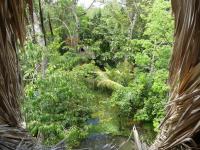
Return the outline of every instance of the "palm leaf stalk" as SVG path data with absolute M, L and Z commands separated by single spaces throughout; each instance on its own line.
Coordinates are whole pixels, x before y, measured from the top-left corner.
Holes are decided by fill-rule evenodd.
M 164 150 L 168 149 L 172 150 L 185 149 L 196 149 L 200 148 L 200 137 L 199 139 L 200 131 L 200 0 L 172 0 L 172 7 L 173 13 L 175 17 L 175 41 L 170 65 L 170 69 L 169 84 L 171 89 L 170 94 L 169 102 L 167 108 L 167 112 L 163 122 L 162 122 L 160 127 L 161 131 L 157 138 L 155 142 L 151 147 L 151 150 L 158 149 Z

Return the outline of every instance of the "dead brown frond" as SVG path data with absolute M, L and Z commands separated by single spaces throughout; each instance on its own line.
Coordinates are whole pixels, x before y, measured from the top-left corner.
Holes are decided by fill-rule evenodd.
M 20 143 L 22 144 L 22 140 L 27 141 L 26 144 L 30 143 L 33 144 L 32 139 L 28 137 L 28 135 L 25 130 L 21 128 L 21 124 L 22 120 L 20 109 L 20 98 L 22 94 L 20 70 L 18 60 L 18 45 L 21 44 L 22 46 L 25 38 L 25 22 L 24 15 L 26 4 L 29 3 L 29 10 L 32 5 L 31 1 L 17 0 L 1 0 L 0 3 L 0 115 L 0 149 L 4 149 L 4 150 L 8 149 L 15 150 Z
M 171 88 L 170 95 L 169 104 L 167 108 L 167 114 L 164 120 L 161 125 L 161 131 L 151 149 L 192 149 L 190 148 L 196 149 L 200 148 L 200 142 L 198 138 L 196 138 L 200 133 L 200 0 L 172 0 L 172 7 L 175 18 L 175 40 L 172 58 L 171 59 L 170 69 L 169 84 Z
M 21 77 L 20 77 L 18 61 L 17 56 L 18 51 L 17 50 L 17 42 L 18 40 L 22 46 L 25 37 L 25 33 L 24 12 L 25 4 L 24 0 L 2 0 L 0 3 L 0 51 L 1 49 L 0 56 L 0 113 L 1 115 L 0 120 L 0 124 L 8 124 L 14 126 L 20 126 L 21 119 L 21 115 L 20 110 L 19 101 L 21 93 Z

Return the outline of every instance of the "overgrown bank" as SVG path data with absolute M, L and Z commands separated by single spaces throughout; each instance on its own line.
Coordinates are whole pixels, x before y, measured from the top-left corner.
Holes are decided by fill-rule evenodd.
M 80 140 L 95 132 L 109 133 L 117 135 L 122 134 L 128 135 L 129 128 L 136 123 L 150 122 L 153 125 L 156 132 L 158 125 L 164 114 L 164 106 L 166 102 L 168 89 L 166 83 L 168 72 L 168 64 L 172 42 L 172 22 L 169 2 L 162 0 L 153 0 L 127 1 L 130 5 L 123 6 L 114 1 L 105 5 L 102 9 L 93 8 L 85 15 L 81 15 L 86 12 L 77 5 L 73 11 L 65 6 L 74 7 L 74 3 L 66 0 L 59 0 L 56 5 L 51 3 L 45 3 L 46 14 L 50 13 L 54 36 L 50 35 L 51 31 L 47 30 L 47 47 L 41 46 L 38 42 L 33 43 L 31 37 L 26 46 L 26 51 L 21 53 L 21 62 L 24 74 L 25 86 L 25 99 L 23 108 L 26 118 L 27 126 L 33 135 L 41 137 L 46 144 L 54 144 L 66 137 L 72 146 L 79 144 Z M 77 19 L 74 19 L 74 12 L 78 17 L 80 27 L 76 30 Z M 134 20 L 130 21 L 130 17 L 137 18 L 133 26 Z M 54 18 L 56 17 L 63 22 L 57 22 Z M 93 122 L 95 119 L 99 120 L 97 125 Z M 44 25 L 47 28 L 48 22 Z M 63 24 L 64 21 L 68 29 Z M 134 5 L 134 7 L 128 7 Z

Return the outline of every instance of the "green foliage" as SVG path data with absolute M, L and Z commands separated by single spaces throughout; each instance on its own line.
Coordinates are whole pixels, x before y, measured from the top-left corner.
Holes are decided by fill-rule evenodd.
M 173 22 L 171 16 L 169 1 L 161 0 L 127 0 L 127 6 L 123 6 L 115 1 L 108 3 L 102 8 L 94 8 L 87 14 L 83 8 L 74 5 L 73 1 L 63 0 L 58 0 L 55 5 L 50 2 L 45 3 L 45 15 L 50 14 L 53 26 L 54 36 L 50 37 L 50 32 L 47 28 L 47 38 L 48 44 L 46 48 L 38 43 L 33 44 L 30 40 L 26 43 L 25 52 L 21 52 L 20 56 L 25 83 L 25 99 L 23 107 L 27 122 L 28 128 L 34 136 L 41 135 L 46 144 L 56 143 L 63 138 L 67 138 L 70 145 L 75 146 L 79 144 L 80 140 L 95 132 L 99 132 L 117 134 L 121 134 L 127 131 L 136 122 L 148 122 L 154 125 L 154 131 L 158 131 L 158 126 L 164 115 L 164 105 L 166 104 L 168 89 L 167 83 L 169 58 L 171 54 Z M 73 46 L 66 42 L 66 39 L 71 37 L 79 37 L 77 45 Z M 96 117 L 101 121 L 96 125 L 89 125 L 87 121 Z M 46 58 L 47 64 L 43 67 L 43 62 Z M 130 20 L 137 14 L 135 20 Z M 77 29 L 77 21 L 80 25 Z M 83 47 L 84 51 L 78 49 Z M 47 21 L 44 26 L 48 26 Z
M 22 69 L 24 77 L 27 82 L 27 80 L 29 81 L 33 79 L 35 74 L 35 70 L 38 64 L 42 61 L 43 52 L 42 48 L 43 49 L 40 45 L 36 44 L 34 44 L 30 41 L 28 41 L 25 46 L 26 51 L 21 51 L 20 60 L 21 60 L 21 64 L 25 64 L 27 65 L 22 65 Z
M 57 129 L 62 130 L 67 129 L 74 125 L 81 127 L 85 124 L 86 120 L 90 118 L 91 112 L 91 107 L 88 103 L 93 100 L 93 96 L 84 83 L 74 76 L 74 71 L 68 73 L 62 70 L 57 70 L 52 73 L 51 69 L 49 69 L 45 79 L 40 78 L 32 84 L 26 85 L 26 92 L 25 111 L 27 115 L 26 118 L 27 122 L 30 123 L 29 128 L 34 130 L 33 135 L 37 131 L 33 128 L 39 127 L 37 132 L 42 133 L 45 139 L 49 139 L 46 137 L 54 137 L 55 141 L 56 142 L 61 139 L 63 133 L 57 131 Z M 52 133 L 48 131 L 54 132 Z
M 172 46 L 172 35 L 173 23 L 171 17 L 169 6 L 170 6 L 168 1 L 159 0 L 155 0 L 151 9 L 151 13 L 145 18 L 148 22 L 146 25 L 146 29 L 144 33 L 145 37 L 148 37 L 148 39 L 142 40 L 138 43 L 144 48 L 142 53 L 146 55 L 139 55 L 138 59 L 136 54 L 136 63 L 139 62 L 139 68 L 143 70 L 146 69 L 150 72 L 148 76 L 149 80 L 148 86 L 149 88 L 147 94 L 144 98 L 144 104 L 143 108 L 139 110 L 134 119 L 140 120 L 144 120 L 149 121 L 153 120 L 153 123 L 156 131 L 158 131 L 158 125 L 164 114 L 164 106 L 166 103 L 168 89 L 167 85 L 168 71 L 168 65 L 170 54 L 170 50 Z
M 74 127 L 72 127 L 67 131 L 66 136 L 68 140 L 67 141 L 68 145 L 73 146 L 78 146 L 80 141 L 85 138 L 86 138 L 87 134 L 88 134 L 87 129 L 83 128 L 84 129 L 79 128 L 72 126 Z
M 70 146 L 78 145 L 79 141 L 87 135 L 87 130 L 82 130 L 86 125 L 86 121 L 90 119 L 93 111 L 93 107 L 91 104 L 95 98 L 95 95 L 93 94 L 90 86 L 87 86 L 87 81 L 93 79 L 93 73 L 96 68 L 94 64 L 87 64 L 88 60 L 86 56 L 70 51 L 61 56 L 57 50 L 56 50 L 59 45 L 58 41 L 56 40 L 48 47 L 51 53 L 47 53 L 41 52 L 45 50 L 40 46 L 34 45 L 27 43 L 26 53 L 22 53 L 21 57 L 25 80 L 27 80 L 27 73 L 31 78 L 26 82 L 25 91 L 25 98 L 23 108 L 25 114 L 25 118 L 28 125 L 28 128 L 34 136 L 41 136 L 46 144 L 55 144 L 64 138 L 67 138 Z M 41 64 L 42 58 L 45 56 L 48 60 L 48 64 L 45 73 L 45 77 L 42 76 L 43 71 L 39 68 L 36 72 L 35 64 Z M 29 63 L 24 63 L 27 61 Z

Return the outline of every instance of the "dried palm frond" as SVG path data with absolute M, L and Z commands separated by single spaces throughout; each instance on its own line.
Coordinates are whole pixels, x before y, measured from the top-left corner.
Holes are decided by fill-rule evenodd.
M 66 148 L 65 140 L 63 140 L 59 143 L 53 147 L 47 147 L 43 146 L 35 140 L 33 140 L 33 138 L 27 134 L 26 130 L 23 129 L 18 127 L 11 127 L 7 125 L 0 125 L 0 136 L 1 134 L 0 143 L 0 149 L 3 150 L 65 150 Z
M 1 0 L 0 3 L 0 150 L 30 150 L 51 149 L 51 148 L 45 148 L 38 144 L 35 139 L 34 139 L 28 134 L 26 130 L 22 128 L 22 119 L 20 109 L 20 98 L 22 95 L 22 86 L 19 66 L 18 57 L 18 46 L 23 45 L 25 38 L 25 16 L 24 12 L 27 4 L 28 6 L 30 15 L 33 20 L 32 5 L 33 5 L 32 0 Z M 63 140 L 61 143 L 52 148 L 52 149 L 65 149 L 64 142 Z
M 27 132 L 23 129 L 18 127 L 11 127 L 7 125 L 0 125 L 0 136 L 1 134 L 0 143 L 0 149 L 7 150 L 16 150 L 16 149 L 20 150 L 24 149 L 28 150 L 29 149 L 37 146 L 36 142 L 33 142 L 33 141 L 32 137 L 28 136 Z
M 18 58 L 18 45 L 21 44 L 22 46 L 25 38 L 25 18 L 24 20 L 25 5 L 29 3 L 29 10 L 32 6 L 31 1 L 24 2 L 24 0 L 1 0 L 0 3 L 0 62 L 0 119 L 0 149 L 17 149 L 17 147 L 22 140 L 23 139 L 27 140 L 33 143 L 27 136 L 28 134 L 24 131 L 22 131 L 21 125 L 22 119 L 20 109 L 20 96 L 22 95 L 21 80 L 19 65 Z
M 167 107 L 167 113 L 164 120 L 161 125 L 161 131 L 151 149 L 191 149 L 195 149 L 200 148 L 200 140 L 198 137 L 200 134 L 200 0 L 172 0 L 172 7 L 175 18 L 175 40 L 172 58 L 171 59 L 170 69 L 169 84 L 171 89 L 169 103 Z
M 19 101 L 21 93 L 21 80 L 17 55 L 18 51 L 17 50 L 17 41 L 19 40 L 20 44 L 22 45 L 24 41 L 25 35 L 24 11 L 25 5 L 24 0 L 1 0 L 0 3 L 0 51 L 1 49 L 0 56 L 0 115 L 1 113 L 0 120 L 0 124 L 8 124 L 12 126 L 20 126 L 21 121 L 21 117 Z

